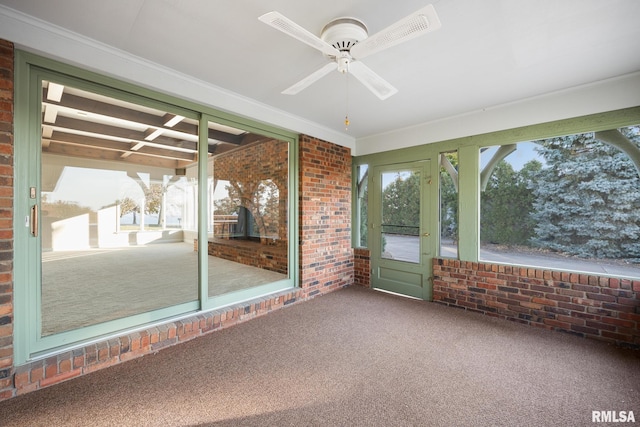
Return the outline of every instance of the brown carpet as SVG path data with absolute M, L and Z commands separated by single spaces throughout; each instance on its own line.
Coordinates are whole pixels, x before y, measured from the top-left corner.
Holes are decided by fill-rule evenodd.
M 640 353 L 564 334 L 545 331 L 429 303 L 352 287 L 313 299 L 160 352 L 48 388 L 0 403 L 0 425 L 8 426 L 368 426 L 591 426 L 592 410 L 631 411 L 640 419 Z

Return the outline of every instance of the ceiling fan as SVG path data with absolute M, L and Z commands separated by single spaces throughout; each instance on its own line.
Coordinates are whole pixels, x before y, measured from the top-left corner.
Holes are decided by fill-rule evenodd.
M 331 61 L 297 83 L 286 89 L 281 93 L 291 95 L 296 94 L 331 72 L 337 69 L 340 73 L 352 75 L 378 97 L 382 100 L 386 99 L 396 93 L 398 90 L 360 61 L 366 57 L 419 36 L 439 29 L 441 25 L 433 5 L 428 5 L 391 25 L 385 29 L 371 36 L 368 35 L 368 30 L 365 24 L 356 18 L 346 17 L 334 19 L 325 26 L 318 37 L 276 11 L 259 16 L 259 20 L 288 35 L 320 51 Z

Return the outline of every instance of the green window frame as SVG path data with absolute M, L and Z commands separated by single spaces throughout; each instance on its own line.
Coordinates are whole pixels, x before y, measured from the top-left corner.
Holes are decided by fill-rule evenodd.
M 479 262 L 480 231 L 480 149 L 486 147 L 513 144 L 521 141 L 542 139 L 556 136 L 599 131 L 640 124 L 640 106 L 629 108 L 511 129 L 428 144 L 362 156 L 354 156 L 353 161 L 353 174 L 357 177 L 358 165 L 366 165 L 370 168 L 380 165 L 399 163 L 405 161 L 435 158 L 442 152 L 458 150 L 459 226 L 458 260 L 474 262 Z M 352 230 L 353 239 L 352 243 L 354 247 L 359 247 L 359 235 L 357 231 L 360 227 L 358 217 L 354 214 Z M 433 206 L 438 206 L 437 192 L 433 192 L 429 203 Z M 357 207 L 357 186 L 352 190 L 353 206 Z M 437 173 L 433 176 L 434 184 L 439 186 L 439 177 Z M 436 247 L 441 246 L 438 240 Z M 439 218 L 435 214 L 431 218 Z
M 298 226 L 298 135 L 291 132 L 152 90 L 144 88 L 17 49 L 15 64 L 14 158 L 15 164 L 14 201 L 14 300 L 15 308 L 14 331 L 14 357 L 16 366 L 44 357 L 48 354 L 81 345 L 98 337 L 119 336 L 129 331 L 199 312 L 213 310 L 236 302 L 299 286 L 298 269 Z M 40 265 L 34 266 L 34 260 L 38 259 L 38 249 L 35 239 L 29 238 L 24 219 L 29 215 L 30 203 L 28 195 L 30 187 L 39 187 L 37 175 L 34 171 L 34 159 L 40 159 L 36 141 L 40 140 L 40 112 L 41 80 L 53 80 L 68 83 L 76 87 L 150 107 L 157 107 L 199 121 L 199 159 L 207 159 L 207 123 L 210 121 L 285 141 L 289 144 L 288 197 L 288 279 L 229 298 L 208 298 L 208 255 L 206 249 L 198 252 L 199 301 L 186 303 L 147 313 L 119 319 L 79 330 L 70 331 L 42 338 L 37 336 L 38 309 L 33 301 L 40 296 L 37 288 Z M 198 185 L 198 241 L 207 242 L 207 185 Z M 200 182 L 207 182 L 207 161 L 199 161 L 198 176 Z

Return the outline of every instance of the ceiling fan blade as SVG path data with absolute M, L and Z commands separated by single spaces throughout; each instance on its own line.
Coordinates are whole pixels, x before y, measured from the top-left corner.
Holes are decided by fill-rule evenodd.
M 354 59 L 361 59 L 385 49 L 399 44 L 440 28 L 441 24 L 434 8 L 431 4 L 400 20 L 383 30 L 371 36 L 353 46 L 350 51 L 351 54 Z
M 312 47 L 321 51 L 325 54 L 331 56 L 337 56 L 341 53 L 335 48 L 315 35 L 279 13 L 274 11 L 261 15 L 258 19 L 276 29 Z
M 318 80 L 328 74 L 337 69 L 338 65 L 336 62 L 330 62 L 325 65 L 321 68 L 303 79 L 297 83 L 286 89 L 281 93 L 289 95 L 294 95 L 298 93 Z
M 361 62 L 354 61 L 349 64 L 349 73 L 358 79 L 361 83 L 382 100 L 386 99 L 398 92 L 398 90 L 382 78 Z

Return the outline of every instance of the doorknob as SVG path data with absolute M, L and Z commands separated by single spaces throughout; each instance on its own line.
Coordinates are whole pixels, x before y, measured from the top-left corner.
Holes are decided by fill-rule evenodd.
M 422 236 L 425 237 L 429 237 L 430 235 L 430 233 L 426 232 L 428 233 L 423 233 Z

